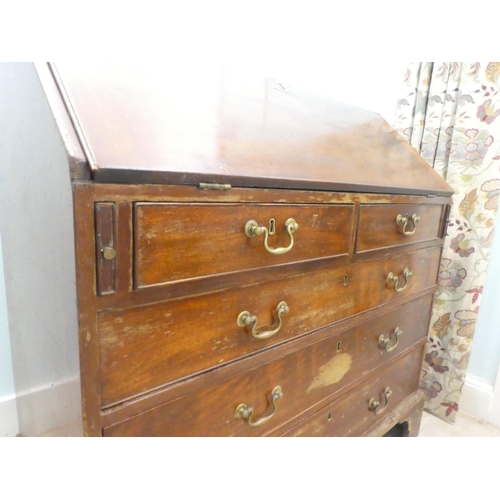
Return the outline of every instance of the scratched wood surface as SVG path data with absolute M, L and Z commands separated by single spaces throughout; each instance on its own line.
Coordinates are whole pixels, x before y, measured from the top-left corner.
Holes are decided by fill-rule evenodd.
M 348 393 L 342 398 L 325 407 L 316 414 L 310 417 L 302 423 L 284 434 L 284 436 L 333 437 L 339 437 L 360 436 L 380 422 L 392 411 L 418 390 L 423 346 L 413 350 L 402 358 L 379 371 L 365 383 L 357 387 Z M 368 411 L 368 403 L 372 398 L 381 403 L 381 412 Z M 393 392 L 387 399 L 387 406 L 384 407 L 382 395 L 387 387 Z
M 440 247 L 384 259 L 353 264 L 344 268 L 324 270 L 273 282 L 234 289 L 124 310 L 105 311 L 99 314 L 99 356 L 101 367 L 101 391 L 102 405 L 107 406 L 176 380 L 229 362 L 364 311 L 433 286 L 436 280 Z M 282 317 L 283 324 L 279 332 L 267 340 L 254 339 L 248 331 L 238 326 L 236 320 L 241 312 L 246 311 L 257 317 L 257 333 L 277 329 L 277 317 L 273 312 L 281 301 L 285 301 L 291 311 Z M 385 281 L 389 271 L 401 275 L 406 266 L 413 271 L 406 288 L 398 293 Z M 343 281 L 347 274 L 347 286 Z
M 229 379 L 233 380 L 258 365 L 273 365 L 292 354 L 301 357 L 313 340 L 329 342 L 330 350 L 338 344 L 332 339 L 346 329 L 326 325 L 348 320 L 352 338 L 343 335 L 341 343 L 353 360 L 349 371 L 335 389 L 336 397 L 365 378 L 370 366 L 374 369 L 377 356 L 355 340 L 370 330 L 373 339 L 381 334 L 373 329 L 356 328 L 368 311 L 384 310 L 386 320 L 376 320 L 389 329 L 391 304 L 402 304 L 401 323 L 415 317 L 396 352 L 385 357 L 389 361 L 423 336 L 429 320 L 430 302 L 436 281 L 442 240 L 434 238 L 355 254 L 356 224 L 364 201 L 384 208 L 406 201 L 403 205 L 430 206 L 434 217 L 438 214 L 439 237 L 445 224 L 442 206 L 445 199 L 360 194 L 330 195 L 326 193 L 289 192 L 285 190 L 276 193 L 284 203 L 270 204 L 265 191 L 205 192 L 190 187 L 140 186 L 108 186 L 107 191 L 94 184 L 79 184 L 75 192 L 78 200 L 77 236 L 88 242 L 77 246 L 81 270 L 97 266 L 96 244 L 99 230 L 90 235 L 95 202 L 115 205 L 115 293 L 97 296 L 96 275 L 78 274 L 80 305 L 82 312 L 82 381 L 87 435 L 100 435 L 106 426 L 105 435 L 148 431 L 149 417 L 136 427 L 151 410 L 165 417 L 164 408 L 178 408 L 172 401 L 184 401 Z M 302 254 L 306 259 L 318 252 L 322 255 L 348 250 L 342 256 L 243 270 L 227 274 L 213 274 L 204 278 L 133 289 L 134 264 L 134 238 L 138 242 L 137 207 L 159 207 L 163 216 L 154 218 L 150 232 L 176 218 L 197 225 L 196 217 L 183 214 L 185 206 L 209 208 L 215 210 L 248 205 L 286 211 L 297 202 L 313 210 L 328 200 L 332 202 L 322 213 L 328 228 L 332 228 L 331 213 L 339 216 L 335 227 L 344 238 L 339 238 L 318 224 L 319 236 L 309 241 L 310 248 Z M 280 300 L 288 301 L 290 312 L 283 316 L 283 326 L 275 336 L 265 341 L 254 339 L 249 332 L 236 324 L 237 315 L 245 309 L 258 317 L 258 332 L 277 327 L 277 319 L 273 311 Z M 327 401 L 321 396 L 298 406 L 297 415 L 284 418 L 293 426 L 319 409 Z M 412 271 L 407 288 L 398 294 L 386 282 L 387 273 L 392 272 L 400 277 L 405 266 Z M 284 431 L 281 424 L 269 430 L 266 425 L 261 433 L 273 435 Z M 259 411 L 266 412 L 267 399 L 262 394 Z M 121 422 L 130 420 L 134 422 L 131 428 L 123 430 Z M 223 225 L 231 224 L 233 217 L 228 214 Z M 318 363 L 313 365 L 317 370 L 310 380 L 320 375 Z M 159 424 L 158 433 L 171 432 Z M 258 389 L 249 396 L 260 398 Z M 183 267 L 171 259 L 169 265 Z
M 413 243 L 438 239 L 441 237 L 441 217 L 444 207 L 439 205 L 415 204 L 388 204 L 384 205 L 361 205 L 359 218 L 356 251 L 361 252 L 381 248 L 385 248 Z M 405 227 L 405 232 L 414 232 L 410 235 L 402 233 L 404 225 L 396 223 L 398 216 L 407 217 L 412 218 L 414 214 L 421 218 L 415 225 L 411 219 Z
M 194 393 L 105 429 L 104 435 L 151 436 L 254 436 L 271 433 L 285 423 L 297 418 L 307 410 L 335 396 L 337 392 L 348 389 L 350 385 L 405 351 L 408 346 L 421 345 L 427 330 L 405 317 L 418 309 L 414 302 L 405 307 L 395 311 L 392 319 L 387 315 L 376 319 L 367 324 L 335 335 L 266 364 Z M 392 401 L 396 404 L 416 389 L 421 347 L 404 358 L 404 366 L 396 368 L 381 378 L 394 389 L 394 395 Z M 275 386 L 281 387 L 284 396 L 276 402 L 276 412 L 263 428 L 249 426 L 247 422 L 235 417 L 235 409 L 243 402 L 254 409 L 254 420 L 270 414 L 274 408 L 267 399 Z M 399 350 L 382 355 L 378 343 L 380 332 L 390 333 L 395 321 L 403 323 L 409 332 Z M 370 416 L 364 396 L 355 399 L 356 412 Z M 421 300 L 428 303 L 428 296 Z M 373 395 L 378 396 L 373 388 Z
M 53 66 L 61 91 L 73 113 L 74 122 L 96 181 L 101 182 L 196 185 L 200 182 L 230 183 L 234 186 L 309 189 L 379 193 L 452 194 L 449 186 L 379 114 L 318 96 L 292 85 L 285 89 L 279 82 L 260 73 L 238 72 L 213 66 L 197 68 L 186 65 L 179 67 L 139 63 L 113 64 L 60 62 Z
M 138 288 L 169 282 L 256 268 L 269 267 L 282 264 L 348 254 L 355 222 L 353 205 L 315 205 L 205 204 L 191 204 L 187 205 L 139 203 L 135 206 L 135 281 Z M 274 222 L 274 235 L 268 235 L 268 246 L 273 249 L 280 248 L 291 248 L 286 253 L 276 256 L 264 248 L 264 235 L 249 237 L 245 234 L 245 224 L 251 220 L 270 231 L 272 218 Z M 284 224 L 291 218 L 298 224 L 298 228 L 293 234 L 293 244 Z

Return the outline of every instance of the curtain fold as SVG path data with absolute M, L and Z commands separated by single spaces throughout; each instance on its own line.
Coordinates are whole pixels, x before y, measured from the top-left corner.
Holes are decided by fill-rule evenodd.
M 459 408 L 460 396 L 465 380 L 482 293 L 496 218 L 500 188 L 500 62 L 466 62 L 418 62 L 408 66 L 403 82 L 402 96 L 398 102 L 394 127 L 447 182 L 455 191 L 449 225 L 443 251 L 424 364 L 421 386 L 429 398 L 426 409 L 435 415 L 453 423 Z

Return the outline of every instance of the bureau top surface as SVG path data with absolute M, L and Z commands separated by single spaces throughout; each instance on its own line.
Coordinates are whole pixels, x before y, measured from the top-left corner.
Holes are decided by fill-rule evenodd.
M 387 193 L 452 195 L 452 189 L 380 115 L 338 102 L 326 100 L 293 85 L 254 74 L 207 66 L 175 68 L 160 62 L 154 65 L 141 64 L 55 63 L 51 67 L 90 166 L 94 180 L 98 182 L 196 185 L 200 182 L 230 184 L 234 187 L 258 187 Z

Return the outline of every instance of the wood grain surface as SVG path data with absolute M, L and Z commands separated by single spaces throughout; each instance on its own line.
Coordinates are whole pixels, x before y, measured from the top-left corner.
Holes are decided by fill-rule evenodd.
M 356 247 L 356 253 L 381 248 L 387 248 L 395 246 L 425 241 L 436 240 L 441 237 L 441 217 L 445 206 L 420 204 L 389 204 L 385 205 L 361 205 L 357 234 Z M 417 215 L 420 219 L 415 226 L 410 220 L 405 228 L 406 232 L 415 232 L 411 235 L 403 234 L 403 225 L 397 223 L 397 218 L 400 214 L 403 217 Z
M 376 332 L 387 330 L 385 323 L 390 322 L 389 318 L 381 318 L 361 327 L 339 334 L 232 378 L 149 411 L 104 430 L 104 435 L 135 436 L 256 436 L 270 433 L 285 423 L 296 418 L 309 408 L 333 397 L 338 391 L 379 367 L 382 362 L 376 336 L 370 333 L 372 329 Z M 394 390 L 389 402 L 396 405 L 417 389 L 422 347 L 412 350 L 410 354 L 381 373 L 363 389 L 363 393 L 350 398 L 354 401 L 350 408 L 343 407 L 344 418 L 344 428 L 338 427 L 339 432 L 345 432 L 348 424 L 356 432 L 360 431 L 365 420 L 374 418 L 368 410 L 365 393 L 375 396 L 388 385 Z M 272 418 L 260 427 L 250 427 L 246 421 L 235 417 L 235 409 L 243 402 L 254 409 L 253 421 L 273 411 L 267 398 L 275 386 L 280 386 L 284 396 L 276 402 L 277 409 Z M 421 341 L 425 334 L 418 326 L 409 324 L 410 330 L 414 329 L 414 335 L 409 335 L 407 340 L 410 345 L 416 341 Z M 401 312 L 395 312 L 395 319 L 403 320 Z M 389 361 L 393 356 L 389 356 L 383 361 Z
M 418 390 L 422 355 L 423 348 L 417 348 L 401 359 L 376 373 L 370 380 L 346 394 L 343 398 L 336 401 L 285 434 L 285 436 L 306 436 L 310 437 L 319 436 L 343 437 L 363 435 L 368 429 L 372 428 L 407 398 Z M 373 398 L 378 401 L 382 401 L 382 394 L 387 387 L 393 392 L 387 399 L 387 407 L 378 413 L 368 410 L 368 403 Z
M 160 64 L 130 63 L 126 64 L 61 62 L 52 66 L 66 101 L 96 181 L 101 182 L 197 185 L 201 182 L 229 183 L 234 186 L 329 190 L 379 193 L 452 194 L 449 186 L 379 114 L 323 98 L 293 85 L 285 86 L 261 73 L 241 72 L 210 65 L 199 68 L 189 66 L 171 67 Z
M 349 244 L 354 228 L 353 205 L 279 205 L 227 204 L 223 205 L 213 204 L 204 205 L 148 204 L 140 203 L 135 205 L 135 282 L 137 288 L 170 282 L 257 268 L 269 267 L 294 262 L 349 254 Z M 292 248 L 282 255 L 271 254 L 264 246 L 264 235 L 249 237 L 245 234 L 245 224 L 253 219 L 258 225 L 269 230 L 272 218 L 275 222 L 275 234 L 268 237 L 268 245 L 271 249 Z M 298 224 L 298 228 L 293 234 L 293 248 L 291 239 L 285 228 L 285 222 L 291 218 Z
M 359 263 L 343 268 L 318 271 L 274 282 L 227 290 L 216 293 L 164 302 L 147 306 L 103 312 L 99 314 L 99 337 L 101 372 L 101 399 L 104 407 L 211 368 L 234 361 L 244 356 L 307 333 L 350 316 L 433 286 L 436 280 L 440 247 L 379 260 Z M 284 316 L 281 330 L 268 340 L 254 339 L 247 330 L 238 326 L 236 321 L 240 312 L 247 311 L 258 318 L 258 332 L 273 330 L 277 327 L 276 315 L 272 313 L 281 301 L 285 301 L 291 310 Z M 406 289 L 398 293 L 385 282 L 389 271 L 400 274 L 406 266 L 413 271 Z M 349 282 L 343 285 L 346 274 Z

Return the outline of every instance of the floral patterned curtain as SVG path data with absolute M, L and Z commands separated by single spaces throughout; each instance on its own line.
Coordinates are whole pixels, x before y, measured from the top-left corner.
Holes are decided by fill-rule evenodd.
M 500 62 L 481 63 L 423 62 L 409 64 L 403 83 L 403 96 L 398 103 L 394 127 L 448 183 L 454 190 L 453 205 L 438 278 L 438 290 L 435 300 L 423 370 L 422 388 L 429 398 L 426 409 L 444 420 L 454 422 L 468 365 L 483 288 L 496 217 L 500 187 Z

